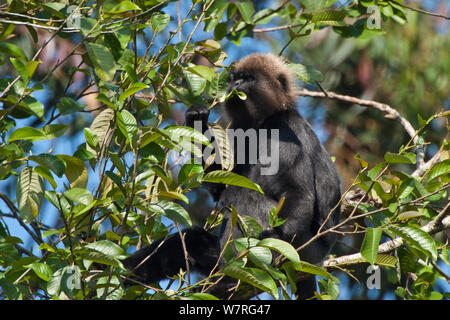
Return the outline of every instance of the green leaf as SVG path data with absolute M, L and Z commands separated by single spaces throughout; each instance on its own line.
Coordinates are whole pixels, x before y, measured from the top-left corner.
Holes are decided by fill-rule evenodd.
M 190 184 L 188 185 L 192 187 L 201 185 L 201 179 L 203 175 L 204 171 L 202 165 L 198 164 L 184 164 L 181 168 L 178 174 L 178 184 L 182 185 L 183 184 Z
M 397 264 L 397 258 L 394 256 L 386 254 L 378 254 L 374 263 L 377 265 L 395 268 Z
M 365 236 L 360 251 L 362 256 L 372 265 L 373 265 L 377 257 L 378 253 L 378 249 L 379 243 L 381 239 L 382 233 L 382 229 L 368 227 L 366 230 Z
M 66 17 L 62 11 L 65 6 L 67 6 L 63 3 L 59 2 L 49 2 L 47 3 L 41 3 L 40 5 L 48 12 L 60 19 L 62 19 L 66 18 Z
M 143 83 L 133 83 L 130 87 L 123 92 L 119 97 L 119 101 L 122 102 L 130 96 L 140 91 L 149 87 L 149 86 Z
M 399 199 L 403 199 L 407 197 L 414 190 L 415 186 L 415 179 L 413 178 L 405 178 L 401 183 L 398 189 L 398 195 Z
M 86 248 L 100 252 L 104 254 L 105 255 L 113 257 L 120 260 L 126 258 L 126 252 L 119 246 L 113 242 L 112 242 L 108 240 L 101 240 L 94 242 L 87 245 L 84 247 Z
M 38 215 L 43 201 L 45 189 L 44 182 L 43 178 L 35 172 L 34 172 L 32 168 L 26 165 L 22 170 L 18 177 L 16 188 L 16 197 L 20 214 L 23 220 L 27 223 L 31 223 Z
M 117 113 L 117 123 L 120 130 L 124 135 L 130 143 L 130 144 L 134 146 L 137 142 L 137 132 L 138 134 L 137 122 L 134 116 L 128 111 L 124 109 L 124 110 L 121 111 Z
M 19 58 L 25 61 L 29 60 L 28 59 L 25 53 L 21 48 L 14 44 L 6 42 L 7 41 L 0 41 L 0 52 L 6 53 L 12 57 L 17 58 Z
M 98 279 L 96 286 L 97 287 L 97 298 L 109 300 L 120 300 L 124 294 L 124 290 L 118 277 L 116 276 L 106 276 Z M 106 290 L 106 296 L 104 295 Z
M 47 154 L 41 154 L 39 155 L 33 155 L 29 156 L 29 159 L 34 161 L 47 168 L 51 170 L 59 177 L 60 177 L 64 174 L 66 170 L 66 166 L 64 161 L 53 155 Z
M 45 263 L 32 263 L 31 266 L 32 270 L 34 271 L 36 275 L 45 281 L 49 281 L 50 280 L 53 273 L 52 269 Z
M 322 73 L 319 71 L 315 69 L 310 66 L 306 66 L 301 64 L 292 64 L 292 63 L 287 65 L 289 69 L 291 69 L 295 76 L 300 80 L 309 84 L 313 84 L 316 81 L 323 81 L 324 78 Z
M 57 185 L 55 181 L 54 180 L 53 176 L 50 171 L 46 166 L 39 165 L 39 166 L 34 167 L 34 169 L 33 170 L 49 182 L 55 190 L 57 187 Z
M 188 70 L 184 70 L 184 75 L 190 90 L 192 93 L 192 95 L 197 96 L 201 94 L 205 89 L 206 88 L 207 80 L 204 78 L 195 73 L 191 72 Z
M 178 204 L 170 201 L 162 200 L 155 203 L 149 203 L 149 209 L 156 212 L 161 214 L 169 218 L 174 221 L 186 226 L 190 227 L 192 224 L 190 217 L 187 211 L 182 207 Z
M 435 261 L 437 258 L 438 253 L 434 239 L 428 234 L 424 231 L 418 228 L 411 226 L 398 226 L 392 225 L 388 227 L 387 226 L 387 230 L 391 231 L 402 238 L 408 243 L 408 242 L 419 247 L 424 250 L 428 257 L 430 257 Z
M 90 59 L 93 64 L 95 73 L 99 76 L 98 77 L 104 81 L 109 81 L 113 80 L 116 70 L 116 66 L 114 58 L 110 51 L 104 46 L 96 43 L 84 42 L 87 51 Z
M 233 150 L 230 143 L 228 135 L 223 127 L 216 123 L 212 123 L 208 125 L 213 134 L 218 145 L 218 150 L 220 157 L 222 170 L 229 171 L 233 170 L 234 164 L 234 155 Z
M 15 59 L 17 58 L 10 57 L 10 60 L 14 67 L 21 77 L 24 83 L 28 83 L 29 80 L 28 75 L 26 71 L 25 64 L 19 59 Z
M 65 268 L 60 268 L 62 269 L 59 269 L 53 274 L 51 278 L 47 283 L 47 291 L 50 295 L 55 296 L 59 295 L 59 294 L 61 290 L 61 284 L 62 276 L 64 269 Z
M 413 153 L 406 153 L 401 155 L 393 153 L 387 152 L 384 157 L 386 163 L 396 163 L 415 164 L 416 162 L 416 155 Z
M 400 221 L 401 221 L 414 218 L 423 216 L 425 215 L 424 212 L 414 211 L 406 211 L 397 215 L 396 219 Z
M 83 162 L 78 158 L 66 155 L 57 155 L 57 157 L 63 160 L 66 164 L 66 169 L 65 174 L 70 184 L 70 188 L 86 188 L 88 180 L 88 171 L 86 167 Z
M 259 236 L 263 230 L 263 229 L 256 219 L 250 216 L 245 215 L 243 216 L 238 216 L 239 218 L 240 228 L 244 234 L 245 237 L 250 237 L 255 238 L 259 237 Z
M 245 1 L 237 2 L 235 4 L 240 12 L 243 19 L 247 24 L 251 24 L 252 22 L 252 16 L 255 11 L 255 9 L 252 2 L 248 0 Z
M 68 126 L 66 125 L 56 124 L 54 125 L 49 125 L 45 126 L 41 129 L 45 136 L 43 139 L 39 139 L 41 140 L 54 139 L 63 135 L 68 128 Z
M 64 196 L 68 198 L 70 200 L 77 203 L 80 203 L 86 206 L 90 205 L 94 200 L 94 199 L 91 193 L 87 190 L 83 188 L 72 188 L 64 192 Z
M 282 240 L 273 238 L 265 238 L 257 243 L 257 246 L 267 247 L 268 248 L 276 251 L 287 258 L 288 259 L 293 262 L 296 263 L 300 262 L 300 259 L 298 254 L 294 247 L 290 244 Z
M 200 293 L 194 293 L 189 295 L 188 298 L 195 300 L 219 300 L 219 299 L 211 294 L 207 293 L 202 293 L 198 292 Z
M 321 1 L 313 0 L 301 0 L 300 2 L 302 6 L 302 8 L 304 8 L 308 10 L 308 12 L 316 12 L 321 10 L 325 8 L 330 6 L 336 2 L 338 1 L 336 0 L 319 0 Z
M 59 109 L 61 115 L 66 115 L 81 111 L 85 108 L 76 101 L 71 98 L 67 97 L 64 97 L 59 100 L 57 104 L 57 108 Z
M 167 135 L 173 142 L 177 143 L 182 140 L 186 140 L 197 143 L 200 143 L 207 146 L 211 145 L 210 141 L 200 132 L 192 128 L 182 126 L 170 125 L 164 129 L 160 129 L 160 131 Z
M 214 70 L 206 66 L 201 65 L 197 65 L 192 67 L 187 68 L 187 70 L 207 80 L 211 82 L 214 78 L 216 74 L 215 74 Z
M 168 14 L 155 13 L 151 18 L 151 24 L 152 28 L 155 33 L 159 33 L 160 32 L 166 28 L 170 21 L 170 15 Z
M 60 193 L 53 191 L 46 191 L 45 194 L 46 199 L 50 201 L 58 210 L 60 210 L 66 215 L 70 213 L 72 207 L 68 200 L 64 197 L 62 197 Z
M 311 22 L 319 22 L 335 26 L 344 26 L 346 25 L 344 21 L 343 21 L 346 16 L 345 12 L 344 11 L 332 10 L 324 10 L 313 15 L 311 19 Z
M 203 178 L 203 182 L 218 183 L 222 183 L 224 184 L 238 186 L 254 190 L 264 194 L 264 193 L 260 186 L 256 184 L 247 178 L 232 172 L 218 170 L 207 173 Z
M 253 286 L 258 288 L 270 294 L 277 299 L 279 298 L 278 291 L 277 287 L 274 281 L 269 274 L 262 270 L 254 268 L 244 268 L 233 265 L 225 266 L 224 272 L 226 275 L 240 280 L 248 283 Z
M 80 249 L 82 250 L 77 250 L 79 254 L 83 259 L 107 265 L 110 265 L 116 267 L 121 267 L 121 264 L 119 260 L 111 256 L 110 256 L 98 251 L 89 249 Z
M 432 168 L 427 177 L 428 181 L 431 181 L 436 178 L 446 174 L 450 174 L 450 159 L 447 159 L 437 164 Z
M 97 134 L 93 132 L 90 128 L 84 128 L 84 130 L 83 130 L 86 140 L 87 143 L 90 147 L 95 148 L 98 146 L 98 138 Z
M 33 140 L 31 141 L 43 140 L 41 139 L 46 136 L 44 134 L 41 130 L 30 127 L 23 127 L 17 129 L 13 132 L 11 134 L 8 139 L 8 143 L 11 142 L 18 140 Z
M 323 268 L 303 261 L 298 263 L 288 262 L 286 263 L 292 263 L 296 271 L 299 271 L 308 273 L 320 276 L 334 281 L 339 282 L 339 280 L 324 269 L 325 268 Z
M 134 3 L 130 1 L 127 0 L 123 1 L 122 1 L 111 9 L 106 12 L 110 14 L 112 13 L 115 14 L 119 14 L 124 13 L 130 11 L 142 11 L 142 9 Z
M 98 148 L 102 147 L 107 134 L 115 115 L 115 111 L 111 108 L 107 108 L 98 114 L 93 121 L 90 127 L 91 132 L 87 134 L 92 133 L 97 136 Z M 92 148 L 92 146 L 88 143 L 85 148 L 92 153 L 97 154 L 97 150 Z

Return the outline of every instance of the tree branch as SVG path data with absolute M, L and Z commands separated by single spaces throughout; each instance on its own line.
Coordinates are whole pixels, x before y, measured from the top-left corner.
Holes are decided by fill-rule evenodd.
M 360 99 L 352 96 L 343 95 L 328 91 L 324 92 L 312 91 L 304 88 L 298 91 L 298 95 L 302 96 L 313 97 L 327 98 L 346 102 L 374 108 L 386 114 L 385 117 L 391 119 L 398 121 L 403 127 L 408 134 L 412 139 L 415 145 L 419 143 L 419 138 L 414 128 L 409 121 L 402 117 L 398 111 L 386 104 L 375 101 L 369 100 Z M 417 155 L 417 168 L 423 167 L 425 151 L 423 146 L 418 146 Z
M 429 234 L 433 234 L 444 230 L 450 227 L 450 220 L 449 211 L 450 201 L 435 218 L 427 224 L 420 229 Z M 353 261 L 357 261 L 363 259 L 360 253 L 356 253 L 349 255 L 343 256 L 336 258 L 327 260 L 322 263 L 322 267 L 331 267 L 336 265 L 345 264 Z M 378 248 L 378 254 L 388 253 L 399 247 L 403 245 L 403 238 L 397 238 L 381 244 Z

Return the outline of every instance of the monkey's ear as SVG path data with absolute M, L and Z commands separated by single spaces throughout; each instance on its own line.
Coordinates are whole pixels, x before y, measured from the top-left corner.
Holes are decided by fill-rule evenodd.
M 284 90 L 285 90 L 289 89 L 287 88 L 288 84 L 287 80 L 284 74 L 280 74 L 279 76 L 278 74 L 278 81 L 279 81 L 281 85 Z

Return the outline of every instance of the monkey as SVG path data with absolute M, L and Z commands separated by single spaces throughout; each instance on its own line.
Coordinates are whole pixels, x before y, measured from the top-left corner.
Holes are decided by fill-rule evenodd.
M 255 163 L 236 163 L 238 155 L 235 149 L 235 165 L 233 172 L 246 177 L 261 187 L 264 193 L 236 186 L 216 185 L 210 189 L 216 204 L 216 209 L 224 213 L 220 235 L 215 235 L 197 226 L 183 230 L 190 268 L 206 275 L 216 266 L 229 234 L 226 230 L 231 230 L 230 206 L 234 207 L 238 214 L 251 216 L 264 228 L 259 238 L 277 238 L 288 242 L 297 248 L 312 238 L 320 228 L 325 230 L 337 224 L 340 212 L 340 179 L 330 156 L 310 126 L 296 109 L 297 88 L 294 76 L 283 59 L 272 54 L 253 53 L 236 62 L 231 70 L 228 86 L 228 92 L 236 91 L 243 92 L 247 99 L 235 95 L 224 102 L 224 110 L 231 122 L 231 129 L 276 130 L 278 136 L 270 135 L 265 145 L 259 145 L 257 156 L 261 148 L 270 149 L 271 154 L 278 151 L 279 157 L 278 170 L 272 174 L 262 175 L 262 170 L 267 166 L 258 155 Z M 179 234 L 175 233 L 167 239 L 158 240 L 138 251 L 125 260 L 124 264 L 145 282 L 150 283 L 178 273 L 180 269 L 186 269 L 186 262 Z M 320 263 L 335 242 L 335 233 L 329 232 L 299 251 L 301 260 L 313 263 Z M 208 107 L 195 105 L 186 110 L 186 125 L 193 127 L 194 121 L 201 121 L 203 131 L 207 129 L 209 113 Z M 287 220 L 277 227 L 271 227 L 268 218 L 270 210 L 278 205 L 283 198 L 284 202 L 278 214 L 279 218 Z M 299 298 L 305 298 L 312 295 L 315 289 L 315 280 L 299 284 Z M 232 228 L 233 239 L 243 237 L 243 230 L 237 225 Z M 248 147 L 244 159 L 249 160 Z

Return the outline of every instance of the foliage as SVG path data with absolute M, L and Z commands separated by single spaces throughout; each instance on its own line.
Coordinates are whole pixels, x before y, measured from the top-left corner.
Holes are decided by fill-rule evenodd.
M 170 123 L 176 105 L 206 105 L 212 108 L 227 99 L 226 84 L 228 78 L 226 42 L 240 44 L 243 38 L 270 31 L 274 24 L 290 35 L 284 51 L 296 38 L 307 37 L 329 27 L 340 37 L 363 39 L 382 36 L 390 31 L 371 27 L 374 17 L 365 14 L 376 1 L 360 1 L 341 6 L 335 1 L 282 1 L 277 7 L 257 10 L 252 1 L 229 2 L 224 0 L 193 1 L 188 3 L 185 16 L 176 14 L 175 7 L 183 3 L 169 0 L 32 2 L 10 0 L 0 10 L 0 59 L 1 63 L 0 98 L 3 107 L 0 111 L 0 179 L 15 186 L 15 199 L 0 191 L 0 198 L 5 205 L 0 213 L 0 296 L 5 299 L 144 299 L 215 298 L 203 291 L 214 288 L 217 279 L 225 275 L 241 280 L 237 295 L 249 285 L 278 298 L 290 299 L 296 290 L 296 272 L 323 277 L 317 299 L 336 299 L 339 294 L 339 280 L 331 273 L 336 266 L 316 266 L 300 260 L 301 251 L 278 239 L 256 239 L 262 230 L 257 222 L 232 210 L 232 221 L 246 231 L 247 238 L 231 239 L 223 253 L 226 263 L 206 278 L 193 282 L 180 270 L 178 288 L 139 284 L 123 285 L 130 275 L 121 262 L 129 253 L 167 235 L 181 226 L 192 226 L 192 218 L 183 205 L 190 202 L 187 192 L 198 188 L 202 182 L 235 185 L 263 192 L 259 186 L 245 178 L 230 172 L 230 158 L 225 136 L 219 139 L 223 170 L 206 173 L 201 165 L 185 161 L 180 155 L 199 156 L 199 143 L 208 146 L 210 141 L 196 130 Z M 436 262 L 449 262 L 447 241 L 431 236 L 442 229 L 423 230 L 422 226 L 434 221 L 439 225 L 447 216 L 450 169 L 448 140 L 440 141 L 438 156 L 426 163 L 416 163 L 417 144 L 412 139 L 397 150 L 389 150 L 380 163 L 369 164 L 358 156 L 360 171 L 345 195 L 358 188 L 365 194 L 356 202 L 343 197 L 344 216 L 341 225 L 365 233 L 360 258 L 337 266 L 351 275 L 351 265 L 358 263 L 376 264 L 396 273 L 397 295 L 402 298 L 419 299 L 443 298 L 443 294 L 432 290 L 436 279 L 443 276 Z M 377 1 L 381 19 L 408 25 L 404 7 L 395 1 Z M 291 64 L 299 80 L 312 85 L 323 80 L 324 75 L 310 66 Z M 434 119 L 445 119 L 449 113 L 443 111 L 420 119 L 415 129 L 420 144 L 427 145 L 427 130 Z M 395 248 L 394 255 L 378 254 L 379 242 L 397 237 L 403 238 L 403 246 Z M 33 240 L 32 250 L 10 230 L 7 219 L 16 220 Z M 70 153 L 58 154 L 51 147 L 65 142 L 66 137 L 83 140 Z M 277 216 L 283 201 L 266 217 L 274 227 L 283 223 Z M 44 206 L 59 217 L 56 224 L 44 224 Z M 58 59 L 52 62 L 48 49 L 51 43 L 58 43 Z M 211 229 L 223 218 L 213 213 L 206 226 Z M 409 275 L 415 275 L 411 287 L 401 285 Z M 223 128 L 215 124 L 211 127 L 216 134 L 223 133 Z M 38 99 L 43 92 L 50 97 L 45 104 Z M 207 62 L 196 63 L 198 56 Z

